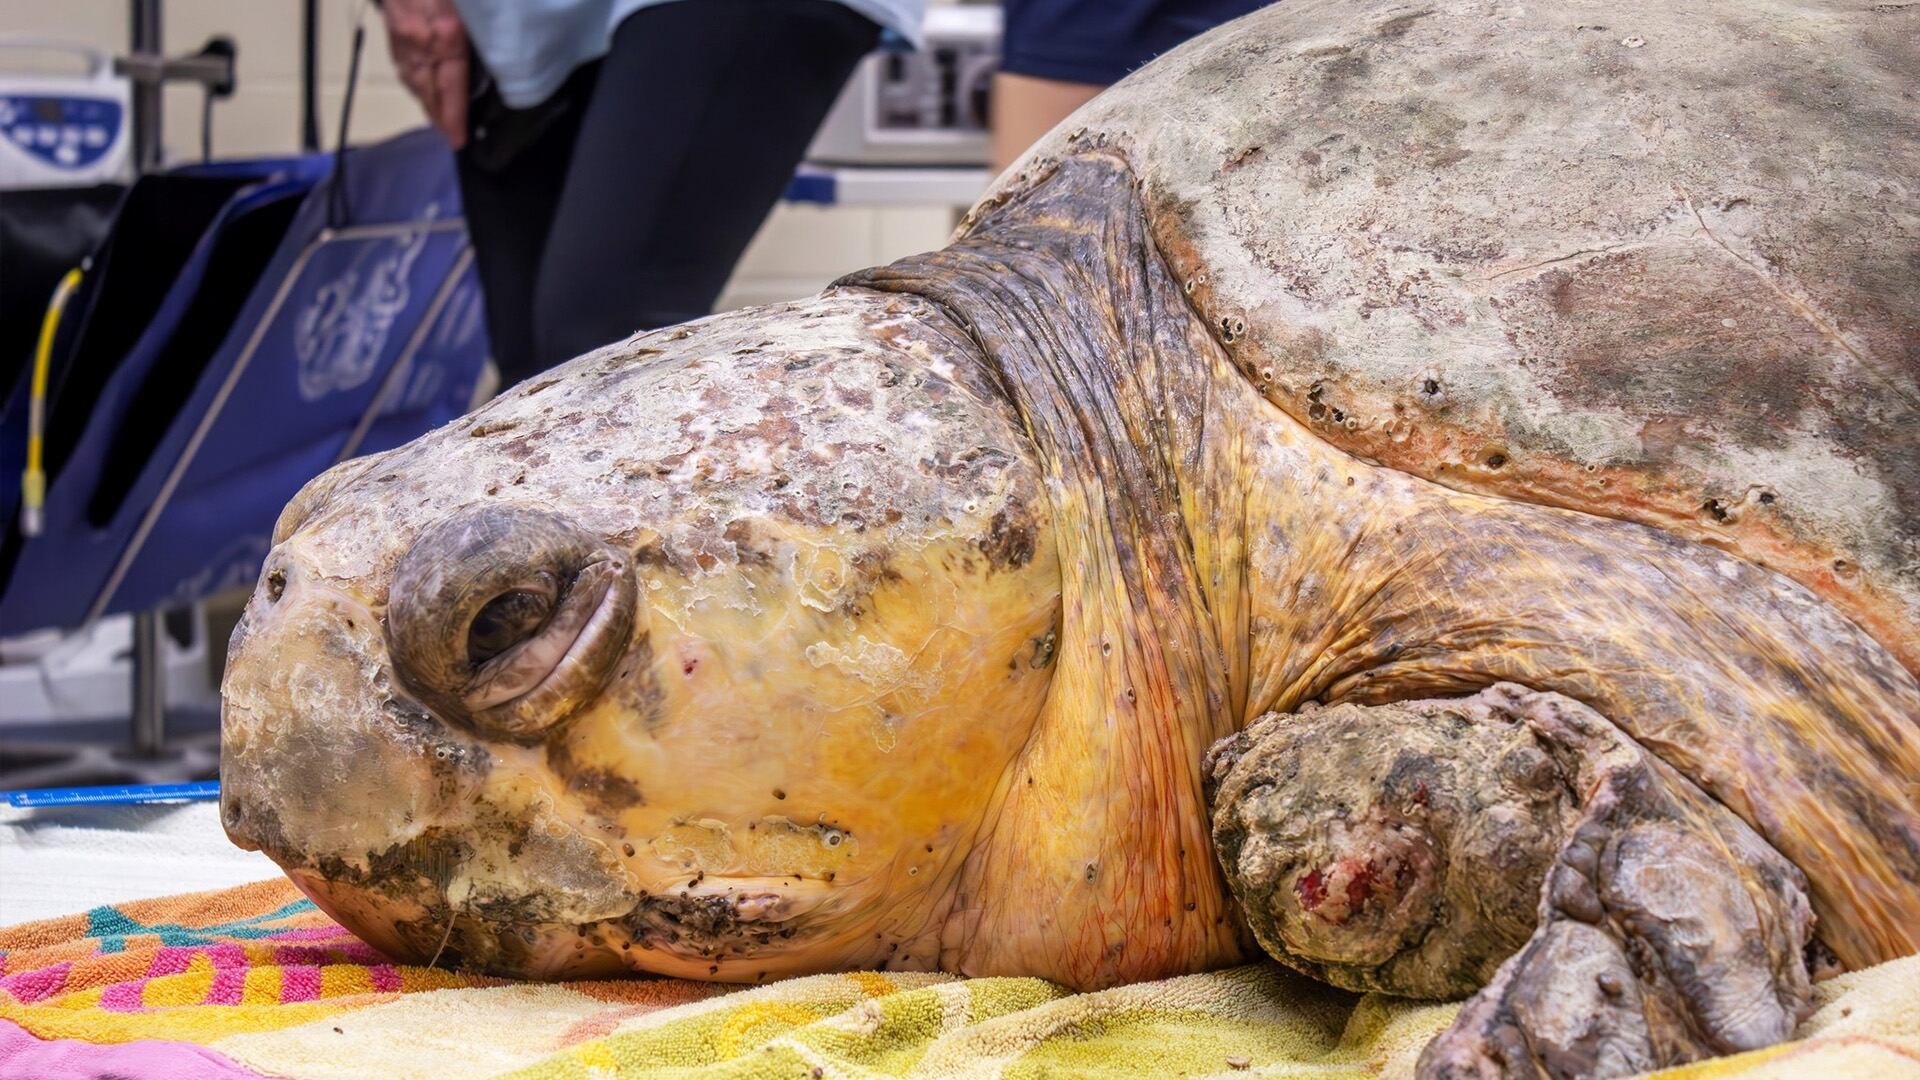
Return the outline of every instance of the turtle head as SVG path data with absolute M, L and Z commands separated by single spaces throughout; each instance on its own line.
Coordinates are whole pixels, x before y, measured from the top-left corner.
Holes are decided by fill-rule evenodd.
M 653 334 L 590 355 L 394 452 L 344 463 L 310 483 L 284 512 L 258 587 L 234 636 L 223 691 L 223 817 L 235 842 L 266 851 L 329 913 L 384 951 L 421 962 L 437 955 L 506 974 L 553 977 L 632 970 L 736 980 L 845 967 L 932 967 L 964 864 L 992 820 L 1052 679 L 1062 585 L 1037 464 L 1019 425 L 951 330 L 926 303 L 848 290 L 802 305 L 743 312 Z

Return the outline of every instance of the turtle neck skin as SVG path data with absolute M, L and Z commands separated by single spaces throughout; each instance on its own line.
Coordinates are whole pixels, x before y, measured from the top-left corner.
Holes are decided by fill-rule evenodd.
M 1061 630 L 1049 694 L 1029 742 L 998 778 L 985 829 L 963 871 L 943 938 L 942 967 L 971 974 L 1034 974 L 1083 989 L 1204 970 L 1255 955 L 1211 855 L 1200 764 L 1206 748 L 1242 722 L 1246 636 L 1234 611 L 1241 581 L 1236 524 L 1213 516 L 1233 499 L 1219 484 L 1243 486 L 1232 445 L 1206 430 L 1221 415 L 1217 373 L 1194 361 L 1214 347 L 1147 239 L 1128 170 L 1114 157 L 1075 158 L 944 250 L 853 275 L 841 284 L 924 296 L 940 308 L 999 383 L 1036 447 L 1061 573 Z
M 1346 455 L 1268 402 L 1219 344 L 1244 327 L 1203 325 L 1148 237 L 1133 176 L 1119 156 L 1098 149 L 1036 168 L 1028 183 L 981 209 L 950 248 L 851 276 L 843 284 L 922 295 L 937 304 L 986 355 L 1040 450 L 1060 548 L 1064 607 L 1059 669 L 1036 736 L 999 782 L 986 833 L 963 873 L 943 942 L 942 966 L 971 974 L 1036 973 L 1082 989 L 1205 969 L 1252 955 L 1211 856 L 1199 764 L 1207 746 L 1261 715 L 1314 701 L 1372 703 L 1468 694 L 1502 680 L 1565 694 L 1595 708 L 1742 817 L 1811 878 L 1821 937 L 1849 967 L 1907 954 L 1920 947 L 1920 766 L 1920 685 L 1880 644 L 1793 581 L 1724 552 L 1626 521 L 1460 492 Z

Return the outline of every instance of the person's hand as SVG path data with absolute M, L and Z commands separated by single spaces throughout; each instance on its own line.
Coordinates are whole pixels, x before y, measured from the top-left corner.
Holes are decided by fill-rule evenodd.
M 456 151 L 466 142 L 469 84 L 469 48 L 466 33 L 452 0 L 385 0 L 383 7 L 391 56 L 402 81 L 417 99 L 434 127 L 443 133 Z

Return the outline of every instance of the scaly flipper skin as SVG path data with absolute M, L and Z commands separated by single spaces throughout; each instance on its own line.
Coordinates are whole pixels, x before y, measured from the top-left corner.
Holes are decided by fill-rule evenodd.
M 1214 837 L 1232 889 L 1263 947 L 1293 967 L 1345 987 L 1433 997 L 1486 983 L 1419 1061 L 1422 1077 L 1607 1077 L 1770 1045 L 1787 1038 L 1808 1010 L 1811 915 L 1804 876 L 1749 827 L 1594 711 L 1565 697 L 1501 683 L 1470 698 L 1373 706 L 1344 705 L 1267 718 L 1212 750 Z M 1515 952 L 1527 909 L 1514 898 L 1528 892 L 1538 897 L 1537 923 Z

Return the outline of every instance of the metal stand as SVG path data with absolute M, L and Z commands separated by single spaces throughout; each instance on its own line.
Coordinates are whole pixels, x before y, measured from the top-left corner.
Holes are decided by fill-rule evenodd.
M 218 702 L 204 686 L 182 685 L 179 679 L 198 680 L 206 657 L 200 650 L 206 638 L 204 618 L 189 610 L 158 608 L 151 612 L 120 615 L 101 641 L 87 641 L 86 670 L 116 673 L 122 693 L 105 695 L 86 675 L 75 681 L 75 668 L 57 663 L 33 672 L 46 681 L 48 704 L 57 711 L 63 701 L 67 711 L 40 719 L 24 717 L 6 695 L 22 686 L 19 678 L 9 678 L 0 690 L 11 711 L 0 731 L 0 789 L 181 783 L 210 779 L 218 775 Z M 0 856 L 0 878 L 5 876 L 4 856 Z
M 318 113 L 318 25 L 317 0 L 302 0 L 301 107 L 301 148 L 306 153 L 316 153 L 321 149 Z
M 130 0 L 130 54 L 115 59 L 115 72 L 129 78 L 131 85 L 131 158 L 136 176 L 160 170 L 164 164 L 162 129 L 162 89 L 169 80 L 202 84 L 208 94 L 209 112 L 212 98 L 230 96 L 235 88 L 235 47 L 231 39 L 220 37 L 209 39 L 199 52 L 169 59 L 163 52 L 162 0 Z M 207 134 L 203 123 L 203 149 L 207 146 Z
M 162 83 L 158 80 L 134 79 L 131 88 L 131 149 L 134 172 L 137 176 L 158 170 L 162 163 Z M 162 55 L 163 41 L 161 0 L 130 0 L 130 53 L 135 57 L 158 57 Z
M 131 740 L 135 756 L 148 759 L 160 758 L 164 747 L 165 733 L 165 670 L 161 655 L 161 611 L 154 609 L 135 613 L 133 621 L 133 640 Z

